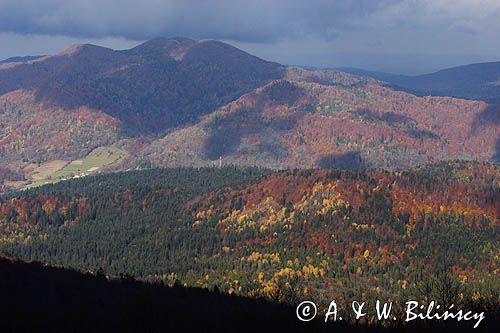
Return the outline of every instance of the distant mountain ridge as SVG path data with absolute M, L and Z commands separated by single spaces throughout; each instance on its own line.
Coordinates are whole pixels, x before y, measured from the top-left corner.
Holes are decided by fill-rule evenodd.
M 18 56 L 12 57 L 2 60 L 0 60 L 0 64 L 3 63 L 9 63 L 24 62 L 38 59 L 44 57 L 44 55 L 41 55 L 37 56 Z
M 402 169 L 440 160 L 455 159 L 490 161 L 498 159 L 500 138 L 499 107 L 480 101 L 443 97 L 419 97 L 400 87 L 396 89 L 376 79 L 335 70 L 308 70 L 297 67 L 288 67 L 253 56 L 228 44 L 213 40 L 196 40 L 178 37 L 153 39 L 128 50 L 116 50 L 89 44 L 74 45 L 54 55 L 28 60 L 0 64 L 0 166 L 6 170 L 0 180 L 0 188 L 19 188 L 99 172 L 156 166 L 205 166 L 217 163 L 260 166 L 274 168 L 369 168 Z M 378 78 L 388 82 L 404 79 L 399 76 L 386 75 Z M 493 73 L 485 79 L 495 79 Z M 476 83 L 483 77 L 478 74 Z
M 449 96 L 477 100 L 482 100 L 491 104 L 500 104 L 500 62 L 489 62 L 487 63 L 479 63 L 444 69 L 434 73 L 414 76 L 401 75 L 379 72 L 370 71 L 354 68 L 342 68 L 341 70 L 352 74 L 366 76 L 387 82 L 396 87 L 401 88 L 419 95 Z

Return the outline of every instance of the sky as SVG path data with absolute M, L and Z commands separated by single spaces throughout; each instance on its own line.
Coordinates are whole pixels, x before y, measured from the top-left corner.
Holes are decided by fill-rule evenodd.
M 91 43 L 116 49 L 130 48 L 146 40 L 158 37 L 184 37 L 222 40 L 262 58 L 286 64 L 328 68 L 353 67 L 404 74 L 419 74 L 468 63 L 500 60 L 500 0 L 263 0 L 144 0 L 140 1 L 122 0 L 0 0 L 0 59 L 23 55 L 53 54 L 75 43 Z

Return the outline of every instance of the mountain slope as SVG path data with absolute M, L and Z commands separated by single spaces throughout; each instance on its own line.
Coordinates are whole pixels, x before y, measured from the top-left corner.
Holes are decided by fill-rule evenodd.
M 93 45 L 75 45 L 56 55 L 37 59 L 28 63 L 6 64 L 0 68 L 0 95 L 17 90 L 30 91 L 35 95 L 35 100 L 43 102 L 51 106 L 71 110 L 83 107 L 95 109 L 118 119 L 123 130 L 132 134 L 145 134 L 158 133 L 192 120 L 269 81 L 282 76 L 282 66 L 259 59 L 226 44 L 211 40 L 197 41 L 186 39 L 156 39 L 127 51 L 117 51 Z
M 199 123 L 177 130 L 158 140 L 154 141 L 140 153 L 138 159 L 156 166 L 205 165 L 222 158 L 225 163 L 266 166 L 276 168 L 288 168 L 336 167 L 347 168 L 380 167 L 389 169 L 404 168 L 436 160 L 457 158 L 491 160 L 495 153 L 500 127 L 489 122 L 488 114 L 497 113 L 499 109 L 481 102 L 442 97 L 417 97 L 408 93 L 393 90 L 379 83 L 333 72 L 313 72 L 289 68 L 286 79 L 274 81 L 221 108 L 216 112 L 201 119 Z
M 218 168 L 146 170 L 82 178 L 23 192 L 0 199 L 0 251 L 27 260 L 35 260 L 87 270 L 96 270 L 99 266 L 114 276 L 124 273 L 143 279 L 173 283 L 176 279 L 190 286 L 217 288 L 223 292 L 290 303 L 308 298 L 326 306 L 333 298 L 344 308 L 349 308 L 353 295 L 360 295 L 369 305 L 377 299 L 392 299 L 399 308 L 408 299 L 437 299 L 467 308 L 481 304 L 497 310 L 500 285 L 498 271 L 499 239 L 498 182 L 500 175 L 498 167 L 486 163 L 454 162 L 439 164 L 404 172 L 320 170 L 301 170 L 277 172 L 229 167 Z M 438 272 L 445 272 L 453 285 L 459 282 L 460 288 L 441 295 Z
M 396 75 L 384 73 L 367 71 L 356 69 L 340 69 L 356 75 L 362 75 L 372 77 L 389 83 L 394 86 L 422 95 L 449 96 L 477 100 L 482 100 L 491 104 L 500 104 L 500 62 L 492 62 L 488 63 L 481 63 L 462 66 L 446 69 L 433 73 L 415 76 Z M 496 118 L 498 124 L 500 117 L 497 113 Z
M 0 180 L 0 188 L 20 188 L 98 172 L 155 166 L 203 166 L 215 164 L 221 157 L 223 162 L 277 168 L 298 168 L 329 167 L 353 168 L 380 167 L 390 169 L 402 169 L 437 160 L 460 158 L 486 161 L 498 159 L 500 139 L 498 107 L 481 102 L 445 97 L 421 97 L 395 90 L 376 80 L 331 70 L 315 71 L 283 66 L 257 58 L 227 44 L 212 40 L 172 39 L 158 38 L 126 50 L 118 51 L 93 45 L 75 45 L 55 55 L 0 64 L 0 163 L 2 167 L 21 174 L 24 181 Z M 96 152 L 109 151 L 110 155 L 96 161 Z M 119 152 L 120 159 L 113 157 L 111 152 Z M 86 166 L 78 169 L 74 164 Z

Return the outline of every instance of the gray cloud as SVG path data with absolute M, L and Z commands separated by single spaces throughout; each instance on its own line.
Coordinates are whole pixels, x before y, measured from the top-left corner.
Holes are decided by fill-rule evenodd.
M 500 34 L 500 1 L 496 0 L 269 0 L 145 0 L 0 0 L 0 45 L 0 57 L 22 54 L 51 53 L 67 46 L 68 42 L 91 42 L 114 48 L 127 47 L 144 40 L 156 37 L 184 36 L 194 38 L 210 38 L 228 41 L 261 57 L 287 64 L 301 64 L 327 67 L 342 66 L 354 66 L 409 73 L 428 71 L 472 61 L 497 60 L 500 56 L 500 45 L 497 41 Z
M 233 0 L 215 0 L 211 1 L 195 0 L 166 1 L 152 0 L 141 1 L 117 0 L 18 0 L 16 1 L 0 1 L 0 31 L 22 33 L 60 35 L 96 38 L 109 37 L 123 37 L 131 39 L 147 39 L 159 36 L 181 35 L 202 38 L 213 38 L 252 42 L 272 42 L 286 38 L 295 38 L 306 35 L 316 35 L 325 39 L 333 39 L 342 30 L 356 28 L 354 22 L 383 9 L 387 6 L 399 2 L 398 0 L 329 0 L 308 1 L 300 0 L 251 1 Z

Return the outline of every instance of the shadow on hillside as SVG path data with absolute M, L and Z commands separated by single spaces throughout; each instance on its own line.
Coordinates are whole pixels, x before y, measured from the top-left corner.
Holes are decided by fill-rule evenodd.
M 354 112 L 359 115 L 363 120 L 374 122 L 382 122 L 386 123 L 390 125 L 397 125 L 410 123 L 412 119 L 410 117 L 392 112 L 386 112 L 380 113 L 367 109 L 359 110 Z
M 215 160 L 220 157 L 224 157 L 235 153 L 239 146 L 243 137 L 258 132 L 261 126 L 259 120 L 254 116 L 252 116 L 251 111 L 244 110 L 240 112 L 230 113 L 215 116 L 209 125 L 210 137 L 204 142 L 204 153 L 205 157 L 211 160 Z
M 419 129 L 412 129 L 414 128 L 405 130 L 405 133 L 414 138 L 419 139 L 424 139 L 439 140 L 440 136 L 437 134 L 433 132 L 427 130 Z
M 342 323 L 325 323 L 320 319 L 308 322 L 301 322 L 296 318 L 295 307 L 261 300 L 223 294 L 217 290 L 211 291 L 199 288 L 185 288 L 177 284 L 172 287 L 165 287 L 161 284 L 150 284 L 137 282 L 132 277 L 124 276 L 120 279 L 108 279 L 101 270 L 97 275 L 79 273 L 78 271 L 45 266 L 39 263 L 24 263 L 0 256 L 0 294 L 2 298 L 0 305 L 0 332 L 7 332 L 267 332 L 330 332 L 334 331 L 351 332 L 419 332 L 424 328 L 427 332 L 438 331 L 447 328 L 454 332 L 470 331 L 469 323 L 446 323 L 446 327 L 434 321 L 412 325 L 404 325 L 387 329 Z M 476 331 L 494 331 L 496 317 L 490 317 Z
M 500 105 L 488 105 L 485 109 L 476 115 L 473 121 L 471 128 L 471 133 L 476 134 L 480 130 L 485 127 L 492 126 L 496 126 L 500 125 Z
M 290 111 L 288 115 L 267 119 L 263 119 L 262 114 L 264 108 L 291 106 L 304 95 L 304 89 L 296 86 L 288 81 L 278 81 L 267 86 L 257 95 L 247 98 L 256 98 L 252 107 L 242 108 L 229 112 L 216 115 L 208 126 L 208 129 L 211 134 L 204 144 L 204 154 L 206 158 L 213 160 L 230 155 L 236 152 L 243 138 L 252 135 L 258 135 L 260 141 L 259 148 L 259 152 L 269 154 L 275 156 L 285 154 L 285 150 L 270 134 L 293 129 L 297 123 L 306 114 L 303 112 L 296 112 Z
M 319 168 L 326 169 L 330 168 L 345 169 L 365 169 L 370 168 L 371 164 L 365 160 L 364 160 L 359 151 L 349 151 L 349 152 L 337 154 L 332 154 L 324 156 L 318 160 L 317 164 Z
M 500 138 L 498 138 L 496 142 L 495 151 L 495 152 L 492 158 L 494 162 L 500 163 Z

